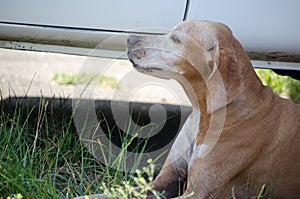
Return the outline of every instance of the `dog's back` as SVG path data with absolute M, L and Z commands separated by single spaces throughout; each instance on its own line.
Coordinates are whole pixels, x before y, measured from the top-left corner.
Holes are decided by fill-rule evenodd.
M 275 95 L 274 103 L 272 111 L 269 113 L 269 117 L 271 118 L 269 126 L 271 133 L 269 138 L 270 142 L 269 146 L 264 153 L 266 157 L 261 157 L 261 159 L 266 159 L 265 171 L 270 177 L 268 178 L 273 180 L 274 197 L 279 198 L 283 198 L 289 196 L 295 196 L 297 193 L 300 198 L 300 131 L 300 105 L 294 104 L 289 100 L 281 98 Z M 276 195 L 276 193 L 281 193 L 281 195 Z M 258 167 L 260 166 L 258 160 Z

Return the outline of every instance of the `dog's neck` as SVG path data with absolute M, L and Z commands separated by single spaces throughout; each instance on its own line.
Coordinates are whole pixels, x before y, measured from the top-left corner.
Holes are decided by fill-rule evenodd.
M 264 107 L 257 106 L 257 104 L 267 104 L 258 102 L 261 101 L 270 101 L 272 97 L 272 92 L 269 88 L 264 87 L 252 68 L 251 61 L 244 63 L 248 69 L 243 71 L 242 72 L 244 83 L 244 89 L 240 96 L 225 106 L 211 113 L 208 112 L 207 97 L 207 87 L 201 76 L 189 76 L 187 75 L 177 79 L 184 89 L 187 95 L 191 102 L 193 110 L 191 117 L 195 117 L 199 118 L 198 125 L 199 126 L 196 144 L 200 144 L 204 143 L 204 140 L 211 125 L 215 125 L 215 128 L 225 128 L 232 125 L 248 119 L 249 118 L 255 117 L 254 113 L 259 112 L 256 110 L 266 108 Z M 225 111 L 226 118 L 224 123 L 216 121 L 211 117 L 217 117 Z M 199 109 L 201 113 L 200 118 L 195 114 L 199 114 Z M 215 124 L 211 124 L 212 121 Z
M 242 93 L 231 103 L 227 105 L 226 116 L 226 120 L 225 127 L 230 125 L 237 124 L 241 121 L 245 121 L 255 117 L 255 114 L 270 108 L 273 103 L 270 101 L 274 100 L 274 95 L 272 90 L 268 87 L 264 86 L 259 78 L 256 74 L 250 61 L 247 61 L 243 67 L 245 71 L 242 71 L 242 77 L 244 81 L 244 88 Z
M 207 95 L 206 86 L 202 78 L 203 77 L 187 76 L 184 76 L 176 78 L 177 80 L 182 86 L 191 102 L 192 106 L 192 113 L 190 117 L 196 122 L 198 123 L 198 127 L 197 130 L 199 131 L 198 133 L 196 142 L 197 144 L 202 143 L 208 129 L 210 120 L 211 120 L 211 114 L 207 112 L 207 108 L 206 95 Z M 200 113 L 200 118 L 199 116 Z

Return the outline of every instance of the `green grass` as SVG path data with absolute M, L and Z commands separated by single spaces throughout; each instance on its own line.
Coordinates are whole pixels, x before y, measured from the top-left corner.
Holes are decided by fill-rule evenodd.
M 25 198 L 63 198 L 73 196 L 79 193 L 83 193 L 85 178 L 89 180 L 95 179 L 103 174 L 104 168 L 87 152 L 78 138 L 76 133 L 70 128 L 70 120 L 66 118 L 60 121 L 55 119 L 55 115 L 48 117 L 46 114 L 47 103 L 41 103 L 37 117 L 31 115 L 34 111 L 21 108 L 17 108 L 12 115 L 7 115 L 2 112 L 0 120 L 0 155 L 0 196 L 12 196 L 19 193 Z M 91 191 L 96 187 L 90 187 Z
M 74 73 L 69 73 L 71 74 L 63 73 L 56 73 L 52 79 L 53 80 L 59 84 L 64 85 L 72 84 L 70 85 L 79 84 L 87 84 L 91 81 L 98 79 L 99 84 L 105 86 L 114 88 L 117 87 L 118 83 L 118 81 L 116 78 L 108 76 L 101 75 L 94 73 L 78 73 L 80 74 Z
M 73 117 L 64 112 L 64 100 L 61 100 L 61 111 L 57 110 L 53 111 L 50 107 L 51 102 L 42 99 L 39 105 L 32 109 L 25 106 L 18 105 L 16 109 L 12 112 L 1 110 L 0 121 L 0 198 L 33 198 L 70 198 L 77 196 L 101 193 L 104 191 L 111 190 L 110 187 L 116 187 L 125 183 L 127 187 L 134 187 L 138 181 L 132 176 L 118 168 L 119 164 L 124 164 L 126 157 L 125 153 L 121 155 L 117 158 L 112 156 L 105 158 L 112 160 L 108 164 L 112 165 L 112 168 L 102 165 L 84 146 L 73 124 Z M 129 138 L 123 137 L 123 152 L 131 141 Z M 143 170 L 138 178 L 140 181 L 145 174 Z M 138 155 L 134 167 L 137 168 L 139 163 Z M 153 168 L 150 173 L 145 175 L 153 177 Z M 148 189 L 151 188 L 147 182 Z
M 260 69 L 256 69 L 256 71 L 258 75 L 264 84 L 270 86 L 274 92 L 275 93 L 286 98 L 290 99 L 296 103 L 300 103 L 300 81 L 299 81 L 287 76 L 282 76 L 278 75 L 274 72 L 272 70 Z
M 147 197 L 147 192 L 152 192 L 153 195 L 157 198 L 164 198 L 162 194 L 154 190 L 150 183 L 153 180 L 155 171 L 155 166 L 152 161 L 152 159 L 149 159 L 148 162 L 149 166 L 145 167 L 144 166 L 142 170 L 137 169 L 136 172 L 136 176 L 132 175 L 131 178 L 136 186 L 140 188 L 140 190 L 135 189 L 135 187 L 129 182 L 131 181 L 124 181 L 120 184 L 115 185 L 111 187 L 107 186 L 104 182 L 102 188 L 105 195 L 109 198 L 113 199 L 117 197 L 119 199 L 128 199 L 129 195 L 133 198 L 140 199 L 146 199 Z M 145 180 L 145 175 L 147 176 L 148 180 L 149 181 Z

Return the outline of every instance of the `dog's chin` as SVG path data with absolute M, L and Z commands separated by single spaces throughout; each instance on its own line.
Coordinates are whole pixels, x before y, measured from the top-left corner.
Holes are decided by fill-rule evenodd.
M 137 64 L 133 62 L 132 61 L 133 65 L 133 66 L 138 72 L 146 74 L 152 76 L 164 79 L 169 79 L 171 78 L 169 74 L 168 76 L 168 72 L 163 70 L 163 69 L 153 66 L 148 66 L 150 65 L 145 66 Z
M 162 71 L 162 69 L 154 67 L 145 67 L 138 65 L 135 64 L 133 65 L 134 67 L 137 71 L 146 73 L 151 72 L 158 71 L 156 72 L 161 71 Z

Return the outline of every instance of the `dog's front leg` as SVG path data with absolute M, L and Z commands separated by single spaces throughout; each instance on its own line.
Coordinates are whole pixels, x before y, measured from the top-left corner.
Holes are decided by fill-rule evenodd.
M 186 180 L 187 174 L 187 167 L 186 163 L 182 162 L 181 163 L 179 159 L 176 163 L 170 161 L 169 157 L 168 157 L 164 165 L 165 165 L 162 169 L 159 174 L 156 178 L 152 183 L 153 189 L 159 192 L 162 192 L 164 196 L 168 198 L 172 197 L 177 196 L 182 192 L 183 186 Z
M 159 174 L 153 182 L 152 184 L 155 190 L 160 192 L 164 192 L 164 195 L 168 198 L 177 196 L 184 192 L 183 186 L 186 182 L 187 177 L 188 165 L 193 150 L 193 146 L 195 142 L 196 131 L 194 130 L 195 126 L 195 117 L 190 116 L 185 123 L 176 139 L 166 160 Z

